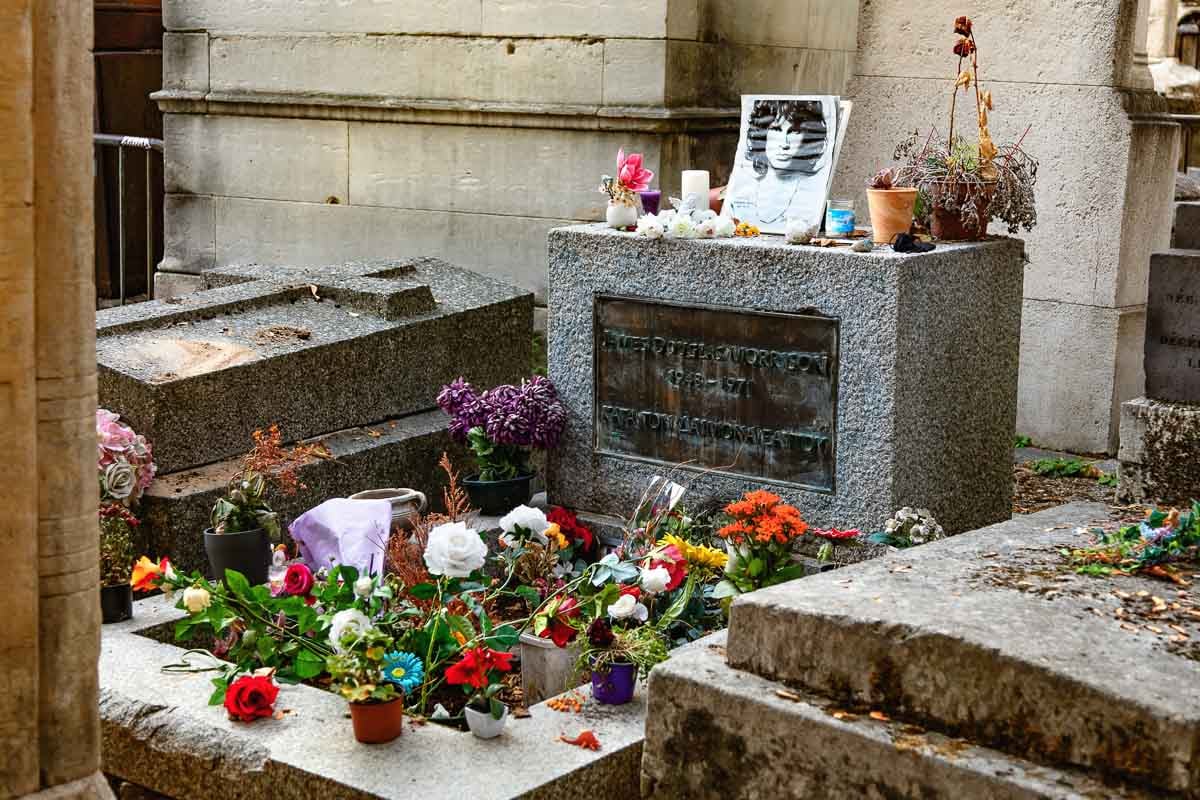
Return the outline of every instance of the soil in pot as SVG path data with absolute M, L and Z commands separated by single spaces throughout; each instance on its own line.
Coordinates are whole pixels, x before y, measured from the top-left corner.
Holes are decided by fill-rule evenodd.
M 941 241 L 978 241 L 986 236 L 990 217 L 989 210 L 992 196 L 995 190 L 995 182 L 978 184 L 936 184 L 930 196 L 930 229 L 934 238 Z M 953 195 L 953 210 L 944 207 L 949 195 Z M 981 210 L 977 217 L 970 213 L 973 205 Z
M 610 705 L 620 705 L 630 702 L 633 696 L 637 677 L 637 667 L 633 664 L 611 664 L 607 671 L 592 670 L 592 679 L 593 697 L 598 703 Z
M 462 481 L 473 506 L 479 509 L 483 515 L 498 516 L 506 514 L 514 508 L 528 502 L 531 496 L 531 483 L 534 476 L 531 474 L 510 479 L 497 481 L 482 481 L 477 474 Z
M 350 703 L 350 708 L 354 733 L 358 742 L 366 744 L 380 744 L 392 741 L 402 734 L 404 717 L 404 698 L 397 698 L 391 701 L 380 703 Z
M 259 529 L 245 532 L 214 534 L 211 528 L 204 532 L 205 549 L 212 569 L 213 577 L 224 581 L 226 569 L 233 569 L 243 574 L 252 586 L 267 583 L 271 557 L 271 549 L 269 537 L 265 530 Z
M 897 234 L 910 232 L 917 194 L 916 188 L 895 188 L 891 189 L 867 189 L 873 241 L 877 244 L 889 244 Z
M 102 586 L 100 590 L 100 599 L 102 615 L 102 624 L 108 624 L 121 622 L 132 618 L 132 589 L 128 583 L 109 586 Z

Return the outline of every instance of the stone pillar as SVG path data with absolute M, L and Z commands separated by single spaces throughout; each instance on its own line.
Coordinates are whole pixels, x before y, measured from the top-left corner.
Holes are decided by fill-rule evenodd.
M 165 258 L 160 266 L 159 297 L 199 284 L 198 273 L 207 266 L 246 263 L 317 265 L 353 259 L 432 255 L 520 284 L 545 299 L 547 231 L 569 222 L 602 220 L 606 200 L 597 190 L 601 174 L 614 172 L 618 148 L 644 153 L 664 190 L 678 192 L 679 172 L 688 167 L 711 169 L 719 182 L 732 167 L 741 92 L 842 92 L 853 56 L 857 0 L 430 0 L 164 0 L 164 90 L 156 95 L 165 114 Z
M 983 56 L 980 76 L 996 98 L 990 129 L 997 143 L 1015 141 L 1031 125 L 1022 146 L 1041 161 L 1037 190 L 1039 224 L 1026 239 L 1027 256 L 1017 431 L 1043 445 L 1081 452 L 1114 452 L 1117 443 L 1120 403 L 1141 393 L 1144 312 L 1150 252 L 1168 245 L 1177 126 L 1160 116 L 1166 103 L 1150 91 L 1141 52 L 1147 30 L 1138 23 L 1145 6 L 1137 0 L 1073 0 L 1051 18 L 1032 0 L 990 0 L 975 4 L 971 14 Z M 864 2 L 859 22 L 858 59 L 847 93 L 857 102 L 840 163 L 835 193 L 862 198 L 864 182 L 875 170 L 891 164 L 895 144 L 913 129 L 946 131 L 950 92 L 955 70 L 953 21 L 963 10 L 961 3 L 942 0 L 925 5 L 918 20 L 904 0 Z M 973 128 L 973 104 L 960 102 L 960 124 Z M 963 301 L 988 302 L 986 296 Z
M 1179 12 L 1179 0 L 1149 0 L 1146 50 L 1151 63 L 1175 58 L 1175 43 Z
M 6 56 L 0 64 L 0 113 L 7 140 L 0 157 L 3 211 L 0 220 L 0 392 L 0 444 L 7 455 L 0 463 L 0 546 L 5 554 L 4 635 L 0 650 L 0 752 L 0 795 L 7 797 L 106 798 L 112 795 L 100 774 L 97 672 L 99 632 L 94 424 L 95 390 L 93 248 L 91 4 L 70 0 L 14 0 L 0 7 L 0 38 Z

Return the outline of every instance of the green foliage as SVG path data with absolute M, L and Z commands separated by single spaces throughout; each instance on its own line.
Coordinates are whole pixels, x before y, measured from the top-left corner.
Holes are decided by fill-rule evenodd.
M 387 702 L 401 695 L 396 686 L 384 680 L 383 671 L 385 656 L 394 646 L 393 637 L 377 628 L 372 627 L 347 634 L 341 643 L 342 651 L 330 655 L 326 661 L 326 667 L 333 681 L 333 688 L 351 703 Z
M 1116 486 L 1118 482 L 1117 475 L 1103 472 L 1091 462 L 1085 462 L 1079 459 L 1047 458 L 1037 460 L 1031 463 L 1031 468 L 1036 474 L 1049 477 L 1058 478 L 1078 477 L 1085 478 L 1096 478 L 1101 485 L 1110 486 Z
M 1101 473 L 1098 479 L 1098 483 L 1105 486 L 1116 487 L 1119 483 L 1119 478 L 1117 474 L 1113 473 Z
M 1032 440 L 1029 436 L 1023 435 L 1017 435 L 1014 439 L 1014 448 L 1016 449 L 1029 448 L 1033 446 Z
M 267 532 L 272 541 L 279 541 L 281 533 L 277 514 L 271 510 L 265 499 L 266 481 L 262 474 L 247 470 L 230 482 L 226 495 L 216 502 L 210 516 L 214 533 L 235 533 L 262 529 Z
M 472 452 L 479 470 L 480 480 L 487 481 L 507 480 L 532 473 L 528 463 L 528 451 L 518 446 L 497 444 L 490 439 L 482 427 L 475 427 L 468 430 L 467 443 Z
M 548 361 L 547 346 L 545 334 L 535 331 L 532 336 L 532 359 L 531 372 L 533 375 L 548 376 Z

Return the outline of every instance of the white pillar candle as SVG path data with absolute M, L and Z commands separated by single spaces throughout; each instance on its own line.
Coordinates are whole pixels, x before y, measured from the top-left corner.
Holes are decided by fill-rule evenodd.
M 709 208 L 709 199 L 710 183 L 709 172 L 704 170 L 687 170 L 682 172 L 681 189 L 681 199 L 686 203 L 691 196 L 696 195 L 694 206 L 695 210 L 703 210 Z

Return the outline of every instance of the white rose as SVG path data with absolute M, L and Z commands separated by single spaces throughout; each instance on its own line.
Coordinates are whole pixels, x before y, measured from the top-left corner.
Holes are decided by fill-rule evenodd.
M 696 233 L 699 238 L 716 238 L 716 224 L 715 220 L 710 219 L 699 223 L 696 227 Z
M 356 580 L 354 586 L 354 592 L 357 597 L 364 598 L 369 597 L 372 593 L 374 584 L 373 579 L 369 576 L 363 576 Z
M 522 531 L 528 531 L 537 542 L 543 545 L 547 544 L 548 540 L 544 533 L 550 524 L 544 513 L 539 509 L 521 505 L 511 511 L 499 520 L 500 528 L 509 536 L 503 538 L 507 546 L 513 546 L 521 536 Z
M 209 608 L 211 604 L 211 596 L 208 590 L 202 587 L 190 587 L 183 591 L 183 603 L 188 612 L 192 614 L 197 614 Z
M 358 609 L 348 609 L 336 613 L 332 619 L 329 636 L 330 644 L 337 653 L 345 652 L 341 640 L 350 632 L 357 634 L 370 628 L 371 624 L 369 618 Z
M 105 472 L 104 480 L 107 493 L 117 500 L 123 500 L 131 495 L 136 483 L 136 476 L 132 467 L 127 463 L 119 461 L 109 465 Z
M 715 221 L 716 226 L 715 233 L 718 238 L 729 238 L 734 236 L 736 228 L 735 224 L 732 218 L 727 216 L 719 216 Z
M 695 238 L 696 232 L 694 224 L 689 216 L 682 214 L 676 214 L 667 228 L 667 235 L 672 238 L 683 239 L 688 239 Z
M 430 573 L 453 578 L 466 577 L 483 566 L 487 553 L 487 548 L 476 531 L 468 527 L 463 523 L 448 523 L 436 527 L 430 532 L 428 542 L 424 554 L 424 560 Z
M 645 215 L 639 219 L 636 231 L 638 234 L 654 239 L 662 238 L 665 232 L 665 228 L 661 220 L 655 215 Z
M 699 224 L 710 220 L 714 220 L 718 215 L 710 209 L 700 209 L 695 211 L 691 215 L 692 219 L 695 223 Z
M 608 612 L 611 617 L 616 620 L 632 618 L 643 623 L 648 617 L 648 609 L 631 595 L 627 594 L 622 596 L 609 606 Z
M 643 590 L 650 594 L 657 594 L 665 591 L 670 581 L 670 572 L 664 567 L 660 566 L 653 568 L 643 568 L 641 571 L 641 586 Z
M 888 533 L 893 533 L 900 527 L 900 523 L 894 518 L 888 520 L 885 524 L 885 528 Z

